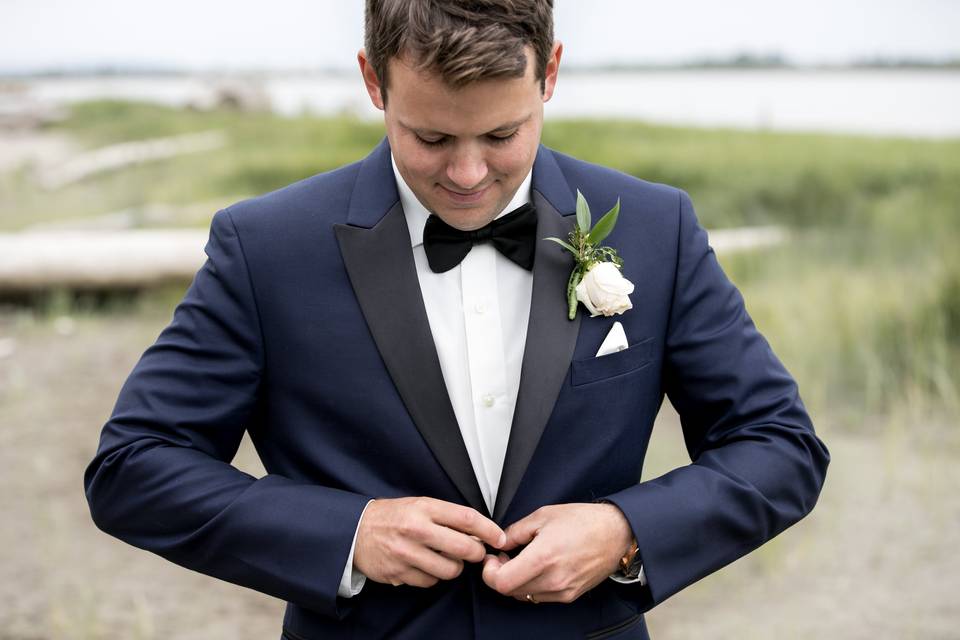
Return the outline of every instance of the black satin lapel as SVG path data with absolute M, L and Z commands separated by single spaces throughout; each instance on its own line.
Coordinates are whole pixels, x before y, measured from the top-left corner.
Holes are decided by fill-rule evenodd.
M 532 298 L 517 401 L 494 511 L 494 520 L 500 523 L 516 492 L 552 411 L 571 362 L 580 324 L 581 312 L 573 321 L 569 320 L 565 294 L 567 282 L 574 264 L 573 256 L 557 244 L 542 239 L 551 236 L 565 240 L 575 221 L 575 216 L 563 216 L 535 189 L 533 195 L 538 214 L 537 245 L 533 273 Z
M 341 224 L 333 225 L 350 280 L 369 328 L 388 371 L 411 417 L 430 449 L 469 505 L 484 514 L 488 512 L 470 462 L 446 388 L 420 290 L 403 209 L 399 202 L 371 229 Z

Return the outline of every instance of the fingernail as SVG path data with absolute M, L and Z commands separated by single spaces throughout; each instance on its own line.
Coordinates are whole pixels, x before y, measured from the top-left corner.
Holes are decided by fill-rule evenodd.
M 505 533 L 501 533 L 500 537 L 498 539 L 497 547 L 502 547 L 505 545 L 507 538 Z

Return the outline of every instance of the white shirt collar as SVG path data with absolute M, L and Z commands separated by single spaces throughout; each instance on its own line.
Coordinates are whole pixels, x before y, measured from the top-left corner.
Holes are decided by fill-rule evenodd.
M 404 211 L 411 241 L 411 246 L 415 247 L 422 244 L 424 225 L 431 214 L 418 199 L 401 175 L 391 152 L 391 160 L 402 207 Z M 532 201 L 531 194 L 532 169 L 527 175 L 508 204 L 495 218 L 499 217 L 523 205 Z

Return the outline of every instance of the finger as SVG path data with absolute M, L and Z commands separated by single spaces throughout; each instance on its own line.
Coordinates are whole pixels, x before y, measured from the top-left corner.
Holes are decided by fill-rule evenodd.
M 536 604 L 552 602 L 568 603 L 572 601 L 565 592 L 555 592 L 541 593 L 531 591 L 527 592 L 520 592 L 512 597 L 521 602 L 534 603 L 526 597 L 530 594 L 534 599 Z
M 414 567 L 408 567 L 398 575 L 402 584 L 423 588 L 428 588 L 433 586 L 439 582 L 438 578 L 428 574 Z
M 524 545 L 529 544 L 538 533 L 543 524 L 542 517 L 536 512 L 535 512 L 509 526 L 505 531 L 506 537 L 506 544 L 501 548 L 508 550 Z
M 532 580 L 517 587 L 514 591 L 504 594 L 521 601 L 529 601 L 526 596 L 531 594 L 537 602 L 547 602 L 570 603 L 575 601 L 591 588 L 589 583 L 584 582 L 578 575 L 565 575 L 558 567 L 553 566 Z
M 544 573 L 548 565 L 549 556 L 544 553 L 535 542 L 525 547 L 517 556 L 502 564 L 495 574 L 493 588 L 503 595 L 513 595 L 523 585 L 534 580 Z
M 551 571 L 547 570 L 528 582 L 516 587 L 513 591 L 506 594 L 520 601 L 530 601 L 525 597 L 529 594 L 533 596 L 537 602 L 570 602 L 575 592 L 572 586 L 563 586 L 558 582 L 556 570 Z
M 402 560 L 414 568 L 440 580 L 451 580 L 459 576 L 463 569 L 463 562 L 458 559 L 452 559 L 424 546 L 415 546 L 406 551 Z
M 424 537 L 423 541 L 425 545 L 451 558 L 462 561 L 479 562 L 483 560 L 486 551 L 483 543 L 474 537 L 444 526 L 434 525 L 424 532 Z
M 483 560 L 482 578 L 485 583 L 492 588 L 494 588 L 494 577 L 499 570 L 503 563 L 503 560 L 491 554 L 487 554 Z
M 497 555 L 491 554 L 486 554 L 483 563 L 483 567 L 491 566 L 494 571 L 498 570 L 505 563 L 510 560 L 510 556 L 502 552 Z
M 506 537 L 502 529 L 493 521 L 471 508 L 437 500 L 433 506 L 431 513 L 434 522 L 464 533 L 476 536 L 481 541 L 499 549 L 505 543 Z
M 564 594 L 564 589 L 556 589 L 555 585 L 556 581 L 551 579 L 549 573 L 541 573 L 540 575 L 508 592 L 503 594 L 511 596 L 521 600 L 525 600 L 527 594 L 533 594 L 538 601 L 558 601 Z

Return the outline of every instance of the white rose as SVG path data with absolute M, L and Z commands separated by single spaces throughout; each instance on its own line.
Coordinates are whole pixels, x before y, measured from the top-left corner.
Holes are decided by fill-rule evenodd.
M 618 267 L 613 262 L 600 262 L 595 264 L 589 269 L 575 289 L 577 299 L 585 305 L 590 312 L 592 317 L 602 314 L 606 316 L 620 314 L 633 307 L 628 295 L 634 291 L 634 286 L 630 281 L 623 277 Z

